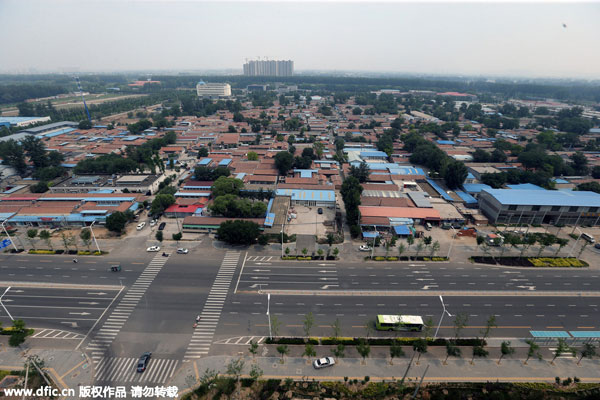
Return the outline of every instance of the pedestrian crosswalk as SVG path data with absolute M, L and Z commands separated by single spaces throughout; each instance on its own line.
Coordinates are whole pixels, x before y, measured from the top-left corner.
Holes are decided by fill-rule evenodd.
M 92 360 L 97 364 L 103 357 L 105 351 L 109 348 L 123 326 L 152 282 L 161 270 L 168 259 L 158 253 L 150 262 L 146 268 L 126 293 L 105 321 L 100 329 L 96 331 L 92 339 L 87 346 L 86 350 L 91 351 Z
M 243 345 L 246 346 L 253 342 L 258 344 L 262 344 L 265 340 L 267 336 L 242 336 L 240 337 L 233 337 L 216 341 L 215 344 Z
M 101 358 L 95 368 L 95 380 L 96 384 L 100 382 L 123 383 L 165 384 L 173 375 L 179 363 L 179 360 L 167 359 L 151 358 L 145 371 L 141 373 L 137 372 L 137 368 L 138 358 L 105 357 L 107 358 Z
M 82 339 L 84 336 L 81 334 L 76 333 L 62 330 L 50 329 L 35 329 L 35 334 L 31 338 L 46 339 Z
M 258 261 L 265 262 L 273 260 L 279 258 L 276 256 L 248 256 L 246 259 L 246 261 L 252 261 L 256 262 Z
M 200 319 L 195 328 L 184 357 L 184 362 L 200 357 L 204 355 L 208 354 L 212 341 L 229 289 L 232 280 L 235 273 L 240 256 L 240 252 L 228 251 L 225 255 L 217 275 L 210 291 L 204 307 L 200 315 Z

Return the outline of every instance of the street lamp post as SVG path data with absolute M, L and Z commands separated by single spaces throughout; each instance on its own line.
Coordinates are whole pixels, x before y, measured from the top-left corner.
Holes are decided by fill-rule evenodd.
M 450 317 L 452 317 L 452 316 L 446 309 L 442 296 L 440 295 L 439 297 L 443 307 L 443 311 L 436 330 L 434 336 L 434 341 L 437 337 L 437 335 L 441 325 L 444 315 L 445 314 L 446 314 Z
M 14 319 L 10 313 L 8 311 L 2 302 L 2 299 L 7 292 L 11 289 L 10 285 L 0 297 L 0 304 L 5 311 L 8 316 L 10 317 L 11 321 L 14 321 Z
M 284 254 L 284 245 L 283 234 L 284 232 L 283 223 L 282 226 L 280 233 L 281 233 L 281 257 L 283 260 Z
M 90 230 L 94 241 L 96 245 L 98 252 L 101 253 L 101 251 L 100 249 L 94 233 L 92 228 L 96 221 L 93 221 L 91 225 L 89 227 Z
M 10 236 L 5 226 L 5 224 L 7 221 L 6 220 L 1 223 L 3 224 L 1 224 L 4 231 L 14 248 L 17 253 L 18 251 L 18 250 L 14 242 Z
M 270 312 L 270 293 L 268 293 L 268 303 L 266 315 L 268 316 L 269 332 L 269 338 L 272 339 L 271 325 Z

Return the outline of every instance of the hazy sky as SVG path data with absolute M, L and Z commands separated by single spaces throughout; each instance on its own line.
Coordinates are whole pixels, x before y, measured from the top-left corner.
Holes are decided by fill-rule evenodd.
M 408 73 L 504 75 L 600 78 L 600 3 L 507 3 L 473 2 L 469 3 L 357 2 L 260 2 L 240 1 L 236 2 L 112 0 L 0 0 L 0 71 L 23 72 L 33 69 L 40 71 L 182 70 L 241 69 L 245 58 L 294 59 L 296 70 L 354 70 Z

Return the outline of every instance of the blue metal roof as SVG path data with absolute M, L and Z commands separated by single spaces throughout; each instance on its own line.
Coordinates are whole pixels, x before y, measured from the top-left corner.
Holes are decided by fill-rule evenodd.
M 464 193 L 466 192 L 456 190 L 455 192 L 465 203 L 470 204 L 476 204 L 477 202 L 477 200 L 473 197 L 467 193 Z
M 448 140 L 437 140 L 437 143 L 441 145 L 454 145 L 455 143 L 454 141 Z
M 502 204 L 517 205 L 561 206 L 600 207 L 600 194 L 584 191 L 559 191 L 549 190 L 542 193 L 538 190 L 492 189 L 483 190 L 488 193 Z
M 408 175 L 425 175 L 425 173 L 422 168 L 417 168 L 410 166 L 404 166 L 393 164 L 394 166 L 389 168 L 391 174 Z
M 276 189 L 276 195 L 283 196 L 291 196 L 292 201 L 306 200 L 310 201 L 314 201 L 335 202 L 335 192 L 332 190 L 315 190 L 293 189 Z
M 361 157 L 368 157 L 383 158 L 387 158 L 387 153 L 380 151 L 362 151 L 359 153 Z
M 600 338 L 600 331 L 569 331 L 569 334 L 575 338 Z
M 528 183 L 524 183 L 522 184 L 510 184 L 506 185 L 507 187 L 511 189 L 522 190 L 547 190 L 543 188 L 534 184 Z
M 570 338 L 569 334 L 565 331 L 530 331 L 530 334 L 535 338 Z
M 272 227 L 274 222 L 275 214 L 276 213 L 268 213 L 265 219 L 264 225 L 270 227 Z
M 402 236 L 411 234 L 409 227 L 406 225 L 396 225 L 395 227 L 394 225 L 394 230 L 397 235 L 402 235 Z
M 228 158 L 226 159 L 222 159 L 218 164 L 218 166 L 228 166 L 232 161 L 233 160 Z
M 49 138 L 57 136 L 74 131 L 76 129 L 72 128 L 65 128 L 60 130 L 48 133 L 42 134 L 39 136 L 43 136 Z
M 475 184 L 463 183 L 463 188 L 466 192 L 471 193 L 478 193 L 484 190 L 492 189 L 489 185 L 483 184 Z
M 365 238 L 375 238 L 379 236 L 380 236 L 379 232 L 362 232 L 362 236 Z
M 10 117 L 6 116 L 8 117 L 0 117 L 0 122 L 8 122 L 12 124 L 16 124 L 21 122 L 25 122 L 33 120 L 40 118 L 41 117 Z
M 441 195 L 441 197 L 448 201 L 453 201 L 452 197 L 447 194 L 437 183 L 430 179 L 426 179 L 429 184 Z
M 570 183 L 570 182 L 564 179 L 558 178 L 554 178 L 552 179 L 555 183 L 560 184 L 566 184 Z
M 204 158 L 196 165 L 202 166 L 206 166 L 212 162 L 212 159 L 210 158 Z

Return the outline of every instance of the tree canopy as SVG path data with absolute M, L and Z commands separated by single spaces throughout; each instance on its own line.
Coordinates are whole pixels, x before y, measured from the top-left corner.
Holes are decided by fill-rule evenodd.
M 236 220 L 234 221 L 229 220 L 222 223 L 221 224 L 217 231 L 218 239 L 230 244 L 240 244 L 247 245 L 255 243 L 260 233 L 259 225 L 251 221 Z

